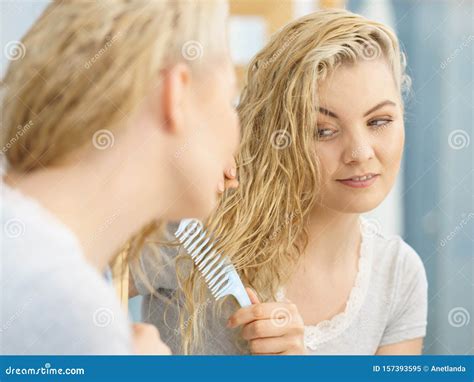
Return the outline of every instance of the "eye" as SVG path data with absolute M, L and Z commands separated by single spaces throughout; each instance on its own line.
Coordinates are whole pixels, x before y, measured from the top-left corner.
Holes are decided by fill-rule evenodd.
M 317 132 L 318 139 L 322 140 L 330 138 L 334 136 L 337 132 L 336 130 L 325 128 L 319 128 L 318 127 Z
M 383 118 L 379 119 L 375 119 L 368 122 L 368 125 L 375 128 L 376 129 L 378 129 L 382 127 L 388 127 L 393 121 L 392 119 L 388 118 Z

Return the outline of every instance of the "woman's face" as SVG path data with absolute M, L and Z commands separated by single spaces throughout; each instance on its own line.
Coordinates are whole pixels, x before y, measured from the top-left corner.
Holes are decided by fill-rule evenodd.
M 391 190 L 399 170 L 404 142 L 404 131 L 403 114 L 400 96 L 388 64 L 382 59 L 369 61 L 361 60 L 353 65 L 344 65 L 335 70 L 318 88 L 319 106 L 317 118 L 317 132 L 319 139 L 316 143 L 316 152 L 320 162 L 322 173 L 321 198 L 320 203 L 323 207 L 345 213 L 362 213 L 373 209 L 379 205 Z

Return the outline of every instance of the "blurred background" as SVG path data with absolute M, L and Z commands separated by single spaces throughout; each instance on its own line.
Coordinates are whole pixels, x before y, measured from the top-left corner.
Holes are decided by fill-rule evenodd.
M 396 185 L 384 203 L 367 217 L 378 231 L 402 236 L 420 255 L 426 268 L 429 285 L 429 305 L 428 328 L 424 349 L 424 354 L 474 354 L 474 145 L 471 141 L 474 137 L 474 59 L 474 0 L 231 0 L 230 41 L 233 58 L 242 87 L 246 66 L 252 57 L 268 40 L 269 36 L 291 20 L 323 8 L 345 8 L 391 26 L 397 33 L 408 58 L 408 72 L 413 81 L 412 92 L 406 99 L 406 144 L 402 170 Z M 49 2 L 41 0 L 29 1 L 0 1 L 1 22 L 0 37 L 2 51 L 0 73 L 2 77 L 10 60 L 21 59 L 21 55 L 27 53 L 17 49 L 16 43 L 28 29 Z M 131 301 L 129 308 L 133 318 L 139 320 L 140 296 Z

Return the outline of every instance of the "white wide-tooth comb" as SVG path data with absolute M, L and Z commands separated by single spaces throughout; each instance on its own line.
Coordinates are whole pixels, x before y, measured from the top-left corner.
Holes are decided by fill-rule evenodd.
M 228 258 L 221 254 L 217 254 L 215 250 L 212 250 L 215 244 L 208 235 L 206 231 L 203 232 L 203 225 L 198 219 L 184 219 L 180 223 L 175 235 L 178 240 L 183 246 L 193 260 L 196 267 L 203 277 L 211 292 L 216 300 L 228 295 L 233 295 L 239 303 L 241 307 L 250 306 L 251 302 L 236 270 Z

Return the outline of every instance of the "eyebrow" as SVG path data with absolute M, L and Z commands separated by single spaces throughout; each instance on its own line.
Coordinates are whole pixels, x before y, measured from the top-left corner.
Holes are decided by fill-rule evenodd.
M 392 101 L 388 100 L 386 100 L 381 102 L 369 110 L 364 114 L 364 118 L 365 117 L 373 112 L 378 109 L 384 106 L 389 105 L 396 106 L 396 103 Z
M 369 110 L 364 114 L 364 118 L 365 117 L 375 111 L 384 106 L 389 105 L 396 106 L 395 102 L 389 100 L 385 100 L 376 105 Z M 321 107 L 319 107 L 318 111 L 325 115 L 329 116 L 336 119 L 340 119 L 339 118 L 336 114 L 329 110 Z

